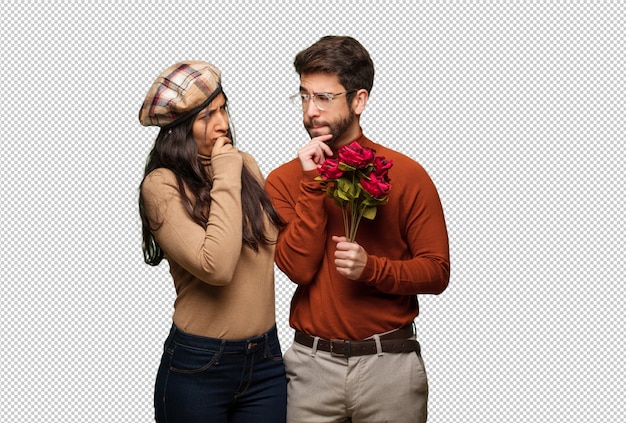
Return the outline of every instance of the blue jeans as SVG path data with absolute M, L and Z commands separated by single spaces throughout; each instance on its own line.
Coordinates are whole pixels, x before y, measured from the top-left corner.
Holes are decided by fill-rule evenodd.
M 158 423 L 183 422 L 187 423 L 204 422 L 244 423 L 251 422 L 286 422 L 286 376 L 276 326 L 261 336 L 243 340 L 232 341 L 192 335 L 183 332 L 173 325 L 166 341 L 155 385 L 155 416 Z

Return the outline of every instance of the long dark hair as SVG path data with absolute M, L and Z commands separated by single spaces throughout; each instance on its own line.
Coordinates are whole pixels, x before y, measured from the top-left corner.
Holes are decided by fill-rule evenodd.
M 211 200 L 212 180 L 206 172 L 198 151 L 191 127 L 199 110 L 178 123 L 161 129 L 148 156 L 140 188 L 148 174 L 158 168 L 166 168 L 172 171 L 175 175 L 184 205 L 191 218 L 202 227 L 206 227 Z M 264 214 L 275 227 L 281 227 L 283 222 L 271 203 L 267 194 L 259 181 L 250 171 L 244 162 L 241 175 L 242 181 L 243 243 L 257 252 L 261 244 L 275 244 L 275 239 L 269 239 L 264 227 Z M 161 262 L 164 255 L 152 232 L 159 228 L 151 228 L 142 198 L 140 193 L 139 198 L 139 211 L 142 222 L 142 246 L 145 263 L 155 266 Z M 229 129 L 228 136 L 234 144 L 232 129 Z M 187 193 L 188 188 L 194 200 Z

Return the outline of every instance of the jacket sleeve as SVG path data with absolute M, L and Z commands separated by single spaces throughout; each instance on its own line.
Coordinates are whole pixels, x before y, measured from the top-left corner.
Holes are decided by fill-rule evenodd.
M 383 256 L 369 255 L 365 269 L 361 276 L 361 280 L 367 284 L 375 287 L 381 292 L 400 295 L 431 294 L 439 294 L 445 290 L 449 282 L 450 268 L 448 236 L 441 202 L 435 187 L 425 171 L 421 169 L 415 180 L 420 187 L 410 202 L 408 198 L 403 203 L 409 211 L 404 236 L 409 248 L 410 258 L 403 260 L 394 260 Z
M 175 176 L 170 170 L 158 169 L 149 174 L 142 185 L 141 193 L 155 238 L 168 258 L 173 260 L 199 279 L 211 285 L 226 285 L 232 280 L 242 247 L 242 226 L 241 181 L 242 157 L 237 153 L 227 153 L 212 158 L 213 184 L 211 191 L 211 205 L 206 230 L 192 220 L 184 206 Z
M 305 171 L 300 181 L 292 181 L 293 175 L 285 177 L 274 170 L 267 178 L 266 189 L 274 206 L 286 225 L 282 229 L 279 234 L 275 252 L 275 261 L 278 267 L 282 271 L 294 282 L 301 285 L 308 284 L 313 280 L 318 271 L 325 253 L 327 215 L 323 204 L 326 194 L 321 188 L 320 182 L 313 179 L 318 175 L 317 171 Z

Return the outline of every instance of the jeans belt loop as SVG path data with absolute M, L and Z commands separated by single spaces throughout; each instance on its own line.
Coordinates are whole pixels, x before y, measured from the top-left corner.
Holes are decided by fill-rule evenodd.
M 265 343 L 264 350 L 264 354 L 266 358 L 272 358 L 272 355 L 269 343 L 269 337 L 267 331 L 264 335 L 264 345 Z
M 226 340 L 224 339 L 222 339 L 220 346 L 220 348 L 218 352 L 215 360 L 215 364 L 219 364 L 225 349 L 226 344 Z

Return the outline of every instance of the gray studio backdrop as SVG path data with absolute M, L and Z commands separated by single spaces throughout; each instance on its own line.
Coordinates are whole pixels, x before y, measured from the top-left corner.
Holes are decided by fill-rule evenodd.
M 156 129 L 140 127 L 136 115 L 149 84 L 162 69 L 180 59 L 210 60 L 222 69 L 240 149 L 254 154 L 264 174 L 291 158 L 308 137 L 286 98 L 299 87 L 291 62 L 297 52 L 327 33 L 356 36 L 370 51 L 376 66 L 375 86 L 361 124 L 368 137 L 413 157 L 426 168 L 439 190 L 449 228 L 452 273 L 449 288 L 440 296 L 420 296 L 421 314 L 416 321 L 430 383 L 430 422 L 582 421 L 617 422 L 624 416 L 623 368 L 624 254 L 625 69 L 623 34 L 626 18 L 619 1 L 467 1 L 372 2 L 214 1 L 67 1 L 2 1 L 1 35 L 0 168 L 1 194 L 0 258 L 2 337 L 0 380 L 0 421 L 13 422 L 152 422 L 152 388 L 163 341 L 170 325 L 174 292 L 166 264 L 153 268 L 143 264 L 136 192 Z M 292 284 L 276 270 L 277 318 L 283 349 L 290 347 L 293 334 L 287 323 Z

